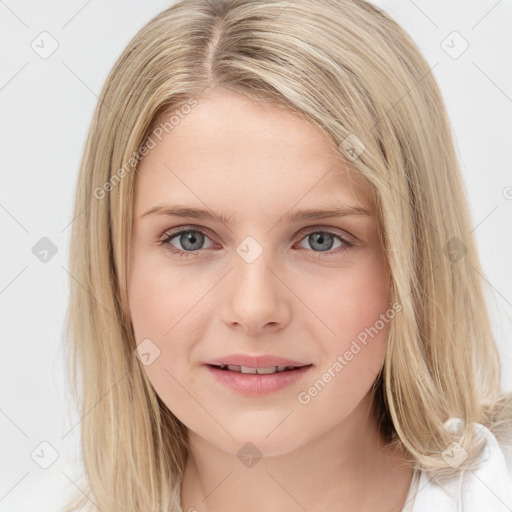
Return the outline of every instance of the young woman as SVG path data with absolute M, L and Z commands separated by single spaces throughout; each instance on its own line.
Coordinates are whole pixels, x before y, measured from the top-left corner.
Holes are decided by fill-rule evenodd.
M 450 127 L 439 89 L 424 58 L 408 35 L 381 10 L 362 0 L 185 0 L 158 14 L 133 38 L 107 78 L 91 126 L 78 179 L 70 261 L 71 283 L 69 333 L 75 394 L 81 381 L 82 445 L 86 473 L 79 497 L 67 510 L 207 512 L 356 510 L 361 512 L 511 510 L 512 485 L 505 456 L 512 426 L 511 395 L 500 390 L 500 363 L 481 292 L 480 269 Z

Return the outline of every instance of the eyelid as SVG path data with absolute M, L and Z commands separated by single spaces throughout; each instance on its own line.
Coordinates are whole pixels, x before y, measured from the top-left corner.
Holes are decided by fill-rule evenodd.
M 325 232 L 335 234 L 347 242 L 355 245 L 359 243 L 359 239 L 350 233 L 345 230 L 336 227 L 332 227 L 321 225 L 314 226 L 308 226 L 307 228 L 303 228 L 306 230 L 303 236 L 306 236 L 312 233 L 319 232 Z
M 216 238 L 210 233 L 212 233 L 209 229 L 201 226 L 189 225 L 185 225 L 167 230 L 160 236 L 160 241 L 165 240 L 171 238 L 180 233 L 190 231 L 196 231 L 201 233 L 207 236 L 211 239 Z

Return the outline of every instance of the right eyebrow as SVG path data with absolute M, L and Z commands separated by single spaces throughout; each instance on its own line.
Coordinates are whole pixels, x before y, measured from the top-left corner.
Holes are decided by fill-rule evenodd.
M 141 218 L 150 215 L 154 214 L 190 218 L 203 220 L 207 220 L 229 224 L 232 222 L 232 216 L 228 216 L 206 209 L 186 207 L 178 205 L 156 205 L 151 208 L 141 215 Z

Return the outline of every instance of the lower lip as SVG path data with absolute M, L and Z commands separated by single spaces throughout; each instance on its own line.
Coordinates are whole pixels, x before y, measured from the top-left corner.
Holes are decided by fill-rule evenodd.
M 206 364 L 209 371 L 221 382 L 238 392 L 247 395 L 261 395 L 275 392 L 285 387 L 293 384 L 299 381 L 312 367 L 312 365 L 302 367 L 298 369 L 294 370 L 278 372 L 271 374 L 246 374 L 239 372 L 227 370 L 223 370 Z

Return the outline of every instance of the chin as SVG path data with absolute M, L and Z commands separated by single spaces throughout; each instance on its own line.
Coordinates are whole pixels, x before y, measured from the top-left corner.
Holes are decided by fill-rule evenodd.
M 308 440 L 302 439 L 291 433 L 289 429 L 285 429 L 277 421 L 274 425 L 279 425 L 275 430 L 264 428 L 258 428 L 255 424 L 243 426 L 241 424 L 238 428 L 229 430 L 233 437 L 226 435 L 222 439 L 209 439 L 210 442 L 226 452 L 241 457 L 245 452 L 260 457 L 273 457 L 287 454 L 295 450 Z

